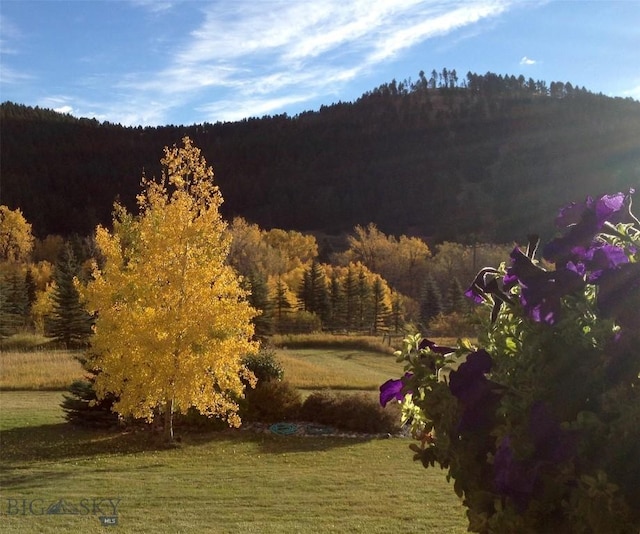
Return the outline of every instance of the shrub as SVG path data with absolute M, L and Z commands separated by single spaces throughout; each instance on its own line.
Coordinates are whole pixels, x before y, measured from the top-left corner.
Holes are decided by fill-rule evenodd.
M 281 334 L 293 333 L 297 334 L 319 332 L 322 328 L 322 322 L 319 316 L 311 312 L 305 311 L 298 311 L 296 312 L 283 314 L 281 318 L 277 322 L 277 331 Z
M 429 323 L 428 331 L 431 336 L 440 337 L 475 337 L 478 332 L 477 318 L 473 315 L 468 313 L 454 312 L 446 314 L 440 314 L 433 318 Z
M 392 406 L 384 410 L 375 399 L 365 393 L 353 394 L 335 394 L 330 391 L 312 393 L 303 404 L 299 415 L 302 420 L 330 426 L 346 431 L 375 434 L 380 433 L 395 433 L 400 429 L 399 416 L 399 410 Z
M 300 392 L 288 382 L 271 380 L 272 381 L 258 382 L 255 389 L 247 388 L 245 397 L 240 403 L 240 415 L 242 420 L 246 422 L 273 422 L 292 421 L 296 420 L 302 403 Z
M 191 407 L 184 413 L 176 413 L 174 416 L 174 424 L 175 428 L 187 428 L 192 431 L 221 431 L 229 428 L 228 422 L 218 417 L 209 417 L 200 413 L 196 408 Z
M 242 363 L 248 370 L 252 371 L 259 383 L 274 380 L 282 380 L 284 374 L 284 370 L 278 361 L 275 355 L 275 349 L 270 346 L 262 345 L 259 352 L 245 357 Z

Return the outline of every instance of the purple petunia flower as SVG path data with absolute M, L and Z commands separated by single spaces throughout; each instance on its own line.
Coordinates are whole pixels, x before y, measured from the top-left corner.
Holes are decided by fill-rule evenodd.
M 609 221 L 613 223 L 620 222 L 620 216 L 622 211 L 625 206 L 628 195 L 621 192 L 615 193 L 616 194 L 602 196 L 595 204 L 595 212 L 598 229 L 601 229 L 605 222 Z M 632 194 L 635 190 L 631 189 L 629 194 Z
M 380 386 L 380 403 L 384 408 L 387 403 L 394 399 L 401 401 L 405 398 L 405 394 L 403 391 L 404 385 L 404 381 L 412 377 L 413 373 L 405 373 L 404 377 L 400 379 L 390 379 Z M 405 393 L 411 393 L 410 391 Z
M 629 193 L 617 193 L 610 195 L 605 195 L 594 201 L 590 196 L 583 205 L 572 204 L 562 209 L 556 221 L 558 225 L 570 229 L 564 236 L 553 239 L 544 247 L 543 256 L 546 260 L 562 264 L 569 260 L 572 249 L 579 247 L 588 248 L 592 245 L 594 237 L 602 228 L 606 222 L 616 223 L 624 220 L 628 213 L 627 207 L 634 190 L 630 189 Z
M 534 321 L 555 324 L 561 308 L 561 297 L 572 292 L 579 290 L 584 286 L 584 280 L 582 274 L 575 264 L 567 263 L 566 268 L 553 271 L 546 271 L 534 263 L 532 259 L 523 253 L 518 247 L 511 252 L 512 264 L 508 269 L 505 278 L 505 284 L 512 285 L 517 282 L 521 285 L 520 302 L 529 315 Z
M 460 365 L 456 371 L 452 371 L 449 376 L 449 388 L 451 392 L 463 405 L 463 411 L 456 430 L 462 433 L 484 431 L 492 427 L 496 409 L 502 393 L 502 386 L 487 379 L 485 374 L 489 372 L 492 366 L 492 358 L 483 348 L 468 355 L 466 361 Z
M 488 381 L 484 375 L 490 371 L 492 366 L 492 358 L 486 350 L 481 349 L 468 355 L 466 361 L 461 364 L 456 371 L 452 371 L 449 377 L 449 388 L 454 396 L 464 403 L 472 403 L 478 401 L 479 397 L 483 396 L 486 382 Z

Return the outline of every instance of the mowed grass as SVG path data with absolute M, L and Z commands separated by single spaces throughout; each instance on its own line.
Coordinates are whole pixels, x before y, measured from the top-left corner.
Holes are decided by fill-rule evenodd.
M 184 434 L 179 448 L 165 448 L 148 432 L 103 432 L 76 429 L 63 422 L 60 406 L 61 392 L 22 392 L 0 391 L 0 429 L 2 470 L 0 476 L 0 530 L 4 533 L 105 532 L 98 516 L 113 514 L 108 499 L 119 500 L 117 507 L 118 526 L 113 530 L 123 533 L 238 533 L 406 532 L 427 533 L 461 533 L 466 531 L 464 512 L 441 470 L 426 470 L 412 461 L 408 439 L 396 438 L 371 440 L 322 436 L 312 437 L 281 436 L 236 430 L 214 433 Z M 90 513 L 58 515 L 39 513 L 62 499 L 69 506 L 83 502 Z
M 397 378 L 401 375 L 403 368 L 402 363 L 398 363 L 395 356 L 377 352 L 330 348 L 321 348 L 317 349 L 276 349 L 276 355 L 284 370 L 285 379 L 299 389 L 320 389 L 325 388 L 345 390 L 377 390 L 381 384 L 390 378 Z
M 80 363 L 74 356 L 76 352 L 64 350 L 45 350 L 38 349 L 29 351 L 4 350 L 0 352 L 0 390 L 44 389 L 51 390 L 60 390 L 68 388 L 73 381 L 83 377 L 85 373 Z
M 71 351 L 26 351 L 8 357 L 3 353 L 2 378 L 6 377 L 0 397 L 0 531 L 9 533 L 106 532 L 98 517 L 113 514 L 112 502 L 117 504 L 118 533 L 237 533 L 409 532 L 432 533 L 463 533 L 467 525 L 464 510 L 440 469 L 425 469 L 413 461 L 407 438 L 365 439 L 323 436 L 305 437 L 254 433 L 245 429 L 203 433 L 178 431 L 181 441 L 177 448 L 167 448 L 149 431 L 89 431 L 68 426 L 60 409 L 63 391 L 41 391 L 47 388 L 64 388 L 83 372 Z M 305 392 L 318 389 L 365 390 L 375 396 L 381 383 L 402 373 L 402 364 L 391 354 L 349 346 L 327 345 L 321 348 L 295 347 L 277 349 L 277 356 L 285 369 L 285 378 Z M 78 514 L 44 514 L 50 505 L 63 502 L 70 512 L 75 505 Z M 15 391 L 21 384 L 32 391 Z

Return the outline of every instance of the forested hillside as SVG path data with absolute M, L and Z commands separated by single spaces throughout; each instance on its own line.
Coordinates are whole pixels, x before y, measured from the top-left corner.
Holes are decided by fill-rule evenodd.
M 50 111 L 7 102 L 1 105 L 1 204 L 21 209 L 36 234 L 90 234 L 97 223 L 109 224 L 113 200 L 117 199 L 133 210 L 142 174 L 157 175 L 163 146 L 177 143 L 188 134 L 214 168 L 225 201 L 222 210 L 225 217 L 240 215 L 264 228 L 315 230 L 336 234 L 351 231 L 356 224 L 374 223 L 385 233 L 423 236 L 438 240 L 500 242 L 521 239 L 530 231 L 552 232 L 549 222 L 562 203 L 601 193 L 622 190 L 640 184 L 640 103 L 631 99 L 607 98 L 559 81 L 548 84 L 523 77 L 469 74 L 461 81 L 454 71 L 444 70 L 428 78 L 421 72 L 417 81 L 392 82 L 368 92 L 355 102 L 334 104 L 293 117 L 282 115 L 229 123 L 133 128 L 63 115 Z

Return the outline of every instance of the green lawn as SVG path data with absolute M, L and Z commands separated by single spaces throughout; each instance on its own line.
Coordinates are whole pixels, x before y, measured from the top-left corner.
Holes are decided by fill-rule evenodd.
M 321 436 L 309 437 L 257 434 L 242 430 L 183 434 L 178 448 L 165 448 L 150 431 L 110 432 L 80 430 L 66 425 L 60 405 L 62 391 L 36 391 L 70 382 L 79 367 L 72 353 L 27 351 L 17 355 L 4 353 L 3 388 L 0 392 L 0 531 L 10 533 L 99 532 L 174 533 L 206 532 L 219 533 L 253 532 L 258 533 L 382 532 L 461 533 L 467 531 L 464 511 L 441 470 L 426 470 L 413 462 L 408 439 L 396 438 L 370 440 Z M 345 346 L 327 346 L 323 348 L 293 347 L 277 349 L 277 356 L 285 370 L 285 378 L 305 394 L 317 389 L 364 390 L 375 396 L 380 383 L 402 374 L 402 367 L 391 354 Z M 117 527 L 101 526 L 99 516 L 117 516 Z M 55 512 L 61 505 L 67 514 L 44 513 L 52 506 Z M 32 391 L 18 391 L 22 386 Z
M 440 470 L 426 470 L 413 462 L 407 438 L 369 440 L 329 437 L 286 437 L 242 431 L 185 435 L 179 448 L 166 449 L 157 443 L 148 432 L 117 433 L 91 432 L 71 428 L 62 421 L 59 392 L 26 392 L 0 391 L 0 429 L 2 470 L 0 477 L 0 529 L 3 533 L 106 532 L 166 533 L 199 532 L 226 533 L 251 532 L 259 533 L 372 532 L 461 533 L 466 531 L 465 513 Z M 62 500 L 70 512 L 74 506 L 80 514 L 40 514 L 45 508 Z M 100 526 L 99 515 L 114 515 L 109 499 L 116 503 L 117 527 Z
M 327 388 L 345 390 L 373 390 L 377 391 L 380 385 L 390 378 L 399 378 L 403 372 L 403 364 L 397 362 L 395 356 L 376 352 L 351 349 L 328 348 L 306 349 L 278 349 L 275 354 L 285 370 L 285 379 L 297 388 L 306 389 L 318 389 Z

